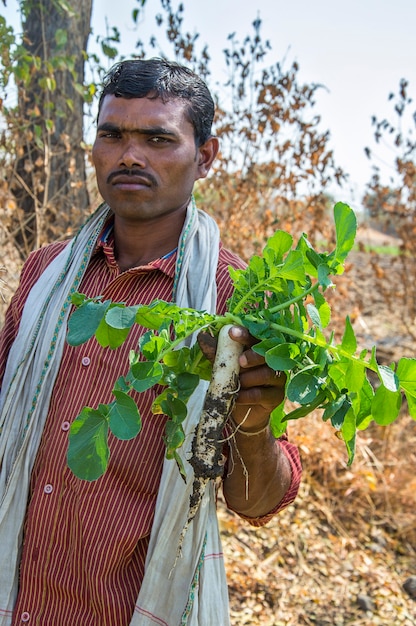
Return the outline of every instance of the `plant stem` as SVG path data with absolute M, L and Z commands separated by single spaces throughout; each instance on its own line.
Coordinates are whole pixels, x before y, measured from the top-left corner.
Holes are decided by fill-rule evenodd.
M 367 361 L 350 353 L 339 346 L 336 346 L 316 337 L 302 333 L 301 332 L 274 322 L 270 322 L 270 328 L 285 334 L 291 335 L 296 338 L 307 342 L 327 350 L 339 356 L 345 357 L 352 361 L 362 364 L 365 367 L 377 373 L 377 368 Z M 253 316 L 248 316 L 244 319 L 251 319 L 253 321 L 259 321 Z
M 316 291 L 319 287 L 319 283 L 316 283 L 308 289 L 304 291 L 299 295 L 287 301 L 269 309 L 267 309 L 268 312 L 273 314 L 290 307 L 291 305 L 303 300 L 307 296 Z

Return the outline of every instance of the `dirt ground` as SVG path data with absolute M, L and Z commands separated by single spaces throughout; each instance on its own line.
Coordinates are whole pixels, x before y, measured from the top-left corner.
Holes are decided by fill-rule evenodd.
M 305 425 L 291 429 L 291 440 L 299 444 L 304 470 L 304 478 L 297 500 L 264 528 L 252 528 L 227 511 L 221 502 L 219 510 L 230 595 L 232 626 L 398 626 L 416 626 L 416 600 L 406 593 L 404 586 L 411 576 L 416 577 L 416 504 L 415 457 L 416 429 L 404 416 L 401 429 L 407 428 L 411 436 L 405 476 L 395 476 L 398 453 L 387 454 L 375 453 L 370 438 L 363 438 L 358 446 L 357 456 L 352 468 L 346 467 L 342 449 L 329 432 L 322 432 L 328 426 L 315 424 L 315 434 Z

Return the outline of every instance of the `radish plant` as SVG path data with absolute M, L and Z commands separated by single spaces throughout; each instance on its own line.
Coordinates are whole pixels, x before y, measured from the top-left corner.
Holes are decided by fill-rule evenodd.
M 79 293 L 73 295 L 72 300 L 76 308 L 70 319 L 67 340 L 72 345 L 80 345 L 94 336 L 101 346 L 115 349 L 125 341 L 133 325 L 138 324 L 148 329 L 139 341 L 138 349 L 130 352 L 129 372 L 114 382 L 114 401 L 96 408 L 85 407 L 71 425 L 68 452 L 68 465 L 78 477 L 94 481 L 106 471 L 109 459 L 108 430 L 121 439 L 131 439 L 140 433 L 141 418 L 131 393 L 144 391 L 158 384 L 164 388 L 151 407 L 154 414 L 167 416 L 164 437 L 167 458 L 175 460 L 185 480 L 186 470 L 178 451 L 185 439 L 183 424 L 187 414 L 187 402 L 201 379 L 216 379 L 217 364 L 225 362 L 219 346 L 213 368 L 196 343 L 190 348 L 183 341 L 202 329 L 217 335 L 229 324 L 245 326 L 258 341 L 253 349 L 264 357 L 270 368 L 286 374 L 285 396 L 295 408 L 288 411 L 286 400 L 272 412 L 270 422 L 273 434 L 277 437 L 285 432 L 288 421 L 305 417 L 317 408 L 345 442 L 349 465 L 354 459 L 357 431 L 367 428 L 371 422 L 386 426 L 398 417 L 403 398 L 406 397 L 410 415 L 416 420 L 416 359 L 403 358 L 387 367 L 377 362 L 375 347 L 359 351 L 351 320 L 346 317 L 341 343 L 336 343 L 333 333 L 324 333 L 332 315 L 324 291 L 335 286 L 330 277 L 343 273 L 345 261 L 353 246 L 356 232 L 356 217 L 348 205 L 339 202 L 333 207 L 337 242 L 333 251 L 321 253 L 314 249 L 305 234 L 295 244 L 291 235 L 280 229 L 269 239 L 261 256 L 253 256 L 245 270 L 229 269 L 234 288 L 225 315 L 213 315 L 160 300 L 144 305 L 127 306 L 98 298 L 90 299 Z M 228 378 L 228 386 L 222 393 L 217 387 L 213 403 L 212 384 L 208 390 L 202 417 L 194 437 L 190 462 L 194 470 L 197 493 L 203 492 L 206 482 L 221 473 L 222 428 L 233 405 L 238 379 L 238 354 L 235 368 Z M 196 512 L 199 500 L 195 498 L 193 512 L 191 503 L 190 520 Z M 370 371 L 378 378 L 377 386 L 370 383 Z M 223 392 L 223 405 L 218 412 L 218 400 Z

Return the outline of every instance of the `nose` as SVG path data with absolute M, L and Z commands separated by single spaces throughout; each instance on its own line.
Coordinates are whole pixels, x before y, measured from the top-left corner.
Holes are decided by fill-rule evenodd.
M 146 168 L 146 159 L 143 147 L 138 140 L 133 137 L 130 137 L 125 140 L 122 145 L 122 150 L 120 155 L 119 162 L 120 167 L 133 168 L 135 167 L 140 168 Z

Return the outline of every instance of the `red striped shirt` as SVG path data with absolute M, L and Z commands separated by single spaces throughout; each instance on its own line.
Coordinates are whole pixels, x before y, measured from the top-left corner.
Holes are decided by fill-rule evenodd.
M 47 420 L 32 474 L 30 494 L 25 523 L 25 534 L 20 577 L 20 588 L 13 624 L 28 621 L 45 626 L 67 626 L 72 623 L 87 626 L 121 626 L 129 624 L 144 573 L 144 564 L 164 455 L 163 432 L 164 418 L 151 415 L 151 403 L 161 389 L 153 389 L 136 397 L 143 423 L 141 435 L 131 441 L 121 441 L 110 435 L 110 460 L 107 472 L 98 480 L 91 483 L 77 479 L 66 466 L 68 426 L 84 407 L 112 401 L 111 389 L 116 378 L 128 369 L 128 354 L 144 330 L 135 326 L 128 341 L 115 351 L 104 349 L 93 339 L 78 347 L 65 346 L 51 401 Z M 156 298 L 171 300 L 176 254 L 120 274 L 114 255 L 112 237 L 109 241 L 98 245 L 79 289 L 89 297 L 100 295 L 107 299 L 128 304 L 149 303 Z M 24 267 L 19 287 L 8 310 L 0 338 L 0 381 L 9 348 L 17 332 L 22 309 L 29 290 L 46 266 L 66 244 L 57 243 L 32 253 Z M 224 312 L 226 300 L 232 293 L 227 266 L 244 267 L 240 259 L 221 246 L 217 274 L 218 312 Z M 286 441 L 280 441 L 292 464 L 292 484 L 282 503 L 276 508 L 275 513 L 294 499 L 299 485 L 300 467 L 296 447 Z M 249 522 L 257 525 L 269 520 L 270 516 Z

